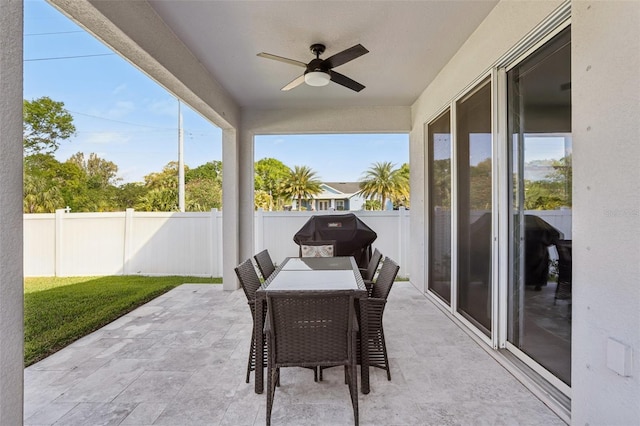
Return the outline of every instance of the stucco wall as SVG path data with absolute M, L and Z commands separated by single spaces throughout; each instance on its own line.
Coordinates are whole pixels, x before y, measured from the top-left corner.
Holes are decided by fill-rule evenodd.
M 23 67 L 22 41 L 23 23 L 22 1 L 0 1 L 0 112 L 0 164 L 0 252 L 0 425 L 22 425 L 23 415 L 23 286 L 22 265 L 23 253 L 22 230 L 22 103 L 23 89 L 22 85 Z
M 622 2 L 575 1 L 572 8 L 572 61 L 574 242 L 572 373 L 573 392 L 572 419 L 574 424 L 640 425 L 640 1 Z M 631 377 L 622 377 L 607 367 L 607 341 L 610 337 L 633 349 Z

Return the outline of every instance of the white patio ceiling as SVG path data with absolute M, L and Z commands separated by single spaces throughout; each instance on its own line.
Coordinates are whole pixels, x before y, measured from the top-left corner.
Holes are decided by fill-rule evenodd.
M 214 1 L 179 1 L 151 0 L 150 4 L 162 19 L 194 54 L 241 107 L 268 108 L 282 108 L 348 106 L 410 106 L 495 5 L 496 1 Z M 359 43 L 369 49 L 369 53 L 340 67 L 335 70 L 365 85 L 365 89 L 357 93 L 333 83 L 321 88 L 303 85 L 284 93 L 281 88 L 302 73 L 302 68 L 255 56 L 262 51 L 306 62 L 314 58 L 308 47 L 314 43 L 324 43 L 327 48 L 324 58 Z
M 148 4 L 240 108 L 281 109 L 309 107 L 410 106 L 498 2 L 494 0 L 448 1 L 184 1 L 149 0 Z M 284 93 L 281 88 L 303 72 L 303 68 L 255 56 L 262 51 L 306 62 L 314 58 L 308 47 L 314 43 L 323 43 L 327 47 L 324 58 L 359 43 L 371 52 L 335 69 L 367 87 L 358 93 L 333 83 L 325 87 L 311 87 L 304 84 Z M 111 16 L 124 20 L 130 19 L 130 2 L 111 2 L 109 9 L 122 9 Z M 75 8 L 73 1 L 51 0 L 64 8 Z M 94 5 L 101 1 L 89 0 Z

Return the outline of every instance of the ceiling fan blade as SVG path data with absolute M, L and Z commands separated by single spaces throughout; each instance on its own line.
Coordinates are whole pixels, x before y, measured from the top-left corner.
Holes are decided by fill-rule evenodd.
M 260 53 L 256 55 L 263 58 L 265 58 L 275 60 L 282 62 L 287 63 L 305 68 L 306 68 L 307 64 L 303 62 L 283 57 L 263 52 Z
M 355 91 L 359 92 L 366 87 L 365 86 L 341 74 L 331 70 L 329 72 L 331 77 L 331 81 Z
M 328 58 L 324 60 L 321 66 L 325 66 L 329 69 L 332 69 L 359 57 L 369 52 L 365 47 L 360 44 L 358 44 L 352 47 L 335 54 Z
M 281 91 L 287 91 L 292 89 L 298 86 L 303 83 L 304 83 L 305 79 L 304 78 L 304 74 L 303 74 L 292 81 L 282 88 Z

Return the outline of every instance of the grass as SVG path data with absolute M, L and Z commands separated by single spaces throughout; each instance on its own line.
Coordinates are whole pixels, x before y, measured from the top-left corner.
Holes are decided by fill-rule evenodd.
M 160 295 L 184 283 L 221 283 L 222 279 L 184 276 L 149 277 L 145 276 L 105 276 L 101 277 L 66 277 L 26 278 L 24 286 L 24 330 L 25 334 L 24 363 L 28 366 L 52 354 L 80 338 L 96 330 Z

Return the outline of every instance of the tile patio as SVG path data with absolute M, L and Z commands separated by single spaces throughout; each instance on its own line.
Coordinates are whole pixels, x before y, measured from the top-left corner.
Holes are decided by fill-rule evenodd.
M 245 384 L 246 363 L 251 331 L 251 317 L 242 291 L 224 292 L 221 285 L 185 284 L 152 301 L 25 370 L 24 424 L 29 426 L 52 425 L 234 425 L 265 425 L 265 396 L 253 393 L 253 382 Z M 395 282 L 385 313 L 385 330 L 391 363 L 392 382 L 387 381 L 383 370 L 371 369 L 371 394 L 359 395 L 360 425 L 562 425 L 566 424 L 501 366 L 463 331 L 408 282 Z M 352 411 L 341 368 L 325 370 L 325 381 L 315 384 L 309 370 L 283 369 L 280 387 L 276 390 L 272 425 L 353 425 Z

